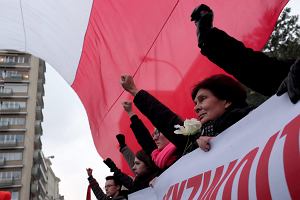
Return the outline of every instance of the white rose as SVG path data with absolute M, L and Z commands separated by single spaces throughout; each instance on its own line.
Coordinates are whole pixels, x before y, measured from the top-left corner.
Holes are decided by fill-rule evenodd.
M 176 130 L 173 132 L 176 134 L 189 135 L 193 135 L 200 129 L 202 125 L 201 122 L 194 118 L 191 119 L 188 119 L 184 121 L 184 125 L 183 126 L 177 125 L 174 126 L 174 127 L 179 130 Z

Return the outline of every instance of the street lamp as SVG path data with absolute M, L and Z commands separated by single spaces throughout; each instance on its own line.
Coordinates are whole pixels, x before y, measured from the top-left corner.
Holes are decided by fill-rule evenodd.
M 48 159 L 52 159 L 56 157 L 53 155 L 47 157 Z

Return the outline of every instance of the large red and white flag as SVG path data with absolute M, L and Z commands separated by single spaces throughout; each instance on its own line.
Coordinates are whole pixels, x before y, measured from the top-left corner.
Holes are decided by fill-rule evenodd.
M 212 74 L 223 72 L 199 53 L 197 46 L 194 24 L 190 20 L 190 15 L 193 9 L 202 2 L 208 5 L 215 11 L 214 25 L 224 30 L 233 36 L 243 41 L 247 46 L 258 50 L 263 47 L 269 36 L 282 9 L 289 0 L 270 0 L 266 1 L 258 0 L 206 0 L 202 1 L 188 0 L 124 0 L 120 1 L 96 0 L 28 0 L 24 1 L 16 0 L 2 0 L 0 8 L 0 49 L 11 49 L 28 52 L 45 60 L 54 67 L 78 94 L 87 112 L 94 142 L 99 153 L 103 158 L 110 157 L 123 169 L 128 170 L 123 164 L 115 137 L 116 133 L 123 132 L 127 137 L 128 145 L 136 150 L 139 148 L 129 128 L 129 119 L 124 113 L 120 104 L 127 96 L 119 85 L 119 78 L 121 74 L 133 74 L 138 86 L 149 91 L 178 113 L 184 118 L 193 116 L 192 109 L 192 102 L 189 96 L 191 86 L 196 82 Z

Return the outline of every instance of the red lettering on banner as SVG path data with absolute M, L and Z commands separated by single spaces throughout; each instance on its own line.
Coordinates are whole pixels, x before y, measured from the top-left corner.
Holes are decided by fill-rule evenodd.
M 291 121 L 284 129 L 282 133 L 281 137 L 286 136 L 284 146 L 283 152 L 284 170 L 288 188 L 292 199 L 300 199 L 300 160 L 299 143 L 300 119 L 300 115 L 299 115 Z
M 263 150 L 258 163 L 256 177 L 256 183 L 257 199 L 260 200 L 271 200 L 272 198 L 270 190 L 269 175 L 268 170 L 269 172 L 269 167 L 268 169 L 269 163 L 270 155 L 275 142 L 279 132 L 278 132 L 272 136 L 268 141 L 266 144 L 265 148 Z
M 231 195 L 233 182 L 236 175 L 240 167 L 245 163 L 245 164 L 241 172 L 240 177 L 238 184 L 238 199 L 248 200 L 249 198 L 248 190 L 249 180 L 249 175 L 252 163 L 257 153 L 259 148 L 257 146 L 256 148 L 252 150 L 239 162 L 237 166 L 234 170 L 232 174 L 230 176 L 225 185 L 223 193 L 223 199 L 231 199 Z
M 212 182 L 209 188 L 207 189 L 206 190 L 204 196 L 203 193 L 203 188 L 200 195 L 198 198 L 198 200 L 202 199 L 206 199 L 204 198 L 209 195 L 209 197 L 212 191 L 213 190 L 220 179 L 223 172 L 224 166 L 221 166 L 217 168 Z
M 187 186 L 186 188 L 189 189 L 189 188 L 193 188 L 188 200 L 194 200 L 194 198 L 200 187 L 202 179 L 202 174 L 195 176 L 188 179 Z
M 230 163 L 226 171 L 226 172 L 219 183 L 218 184 L 214 190 L 210 198 L 207 199 L 216 199 L 217 195 L 218 192 L 221 186 L 225 180 L 231 172 L 237 161 L 238 160 L 235 160 L 231 162 Z
M 179 192 L 178 189 L 179 183 L 175 184 L 174 189 L 173 187 L 173 191 L 172 200 L 180 200 L 182 196 L 184 189 L 186 185 L 187 180 L 185 180 L 181 182 Z
M 210 181 L 211 174 L 211 170 L 209 171 L 208 171 L 204 173 L 204 177 L 203 181 L 202 188 L 200 195 L 198 198 L 198 200 L 204 195 L 204 192 L 206 192 L 208 185 Z
M 174 186 L 173 184 L 169 189 L 167 193 L 167 194 L 164 195 L 163 200 L 169 200 L 170 197 L 172 193 Z

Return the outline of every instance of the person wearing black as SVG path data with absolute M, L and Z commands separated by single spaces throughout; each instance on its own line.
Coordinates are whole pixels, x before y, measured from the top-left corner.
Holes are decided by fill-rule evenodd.
M 212 76 L 201 81 L 194 87 L 192 94 L 192 100 L 194 101 L 195 105 L 194 109 L 202 125 L 202 127 L 196 135 L 179 135 L 174 133 L 174 125 L 183 125 L 183 120 L 176 114 L 154 97 L 147 92 L 137 88 L 133 80 L 132 76 L 128 75 L 121 76 L 121 84 L 124 89 L 134 96 L 134 100 L 133 101 L 136 106 L 169 141 L 173 143 L 182 155 L 186 154 L 199 147 L 206 152 L 210 149 L 209 140 L 217 135 L 238 121 L 249 113 L 253 108 L 248 106 L 246 102 L 246 92 L 240 83 L 226 75 L 221 74 Z
M 98 200 L 126 200 L 127 198 L 127 193 L 126 195 L 125 191 L 121 191 L 121 186 L 122 186 L 116 177 L 112 176 L 108 176 L 106 177 L 105 188 L 106 194 L 103 192 L 95 178 L 92 175 L 92 171 L 94 171 L 90 168 L 88 168 L 86 169 L 88 176 L 88 180 L 91 188 L 94 194 Z
M 117 167 L 115 163 L 109 158 L 103 161 L 110 169 L 111 172 L 114 172 L 114 176 L 117 177 L 121 184 L 128 189 L 128 193 L 132 193 L 150 186 L 149 185 L 150 181 L 159 175 L 160 171 L 159 170 L 152 160 L 150 156 L 146 154 L 143 150 L 141 150 L 137 152 L 135 156 L 134 165 L 132 169 L 135 173 L 135 177 L 133 178 L 125 174 L 119 169 Z
M 152 159 L 156 165 L 162 170 L 166 169 L 177 160 L 178 156 L 178 152 L 176 151 L 176 147 L 162 134 L 155 128 L 154 132 L 153 132 L 152 136 L 140 118 L 133 112 L 132 107 L 132 102 L 126 101 L 122 103 L 124 109 L 127 113 L 130 118 L 131 123 L 130 126 L 138 142 L 142 148 Z
M 201 53 L 214 63 L 229 73 L 233 75 L 242 83 L 254 90 L 266 96 L 270 96 L 276 93 L 279 96 L 286 92 L 287 92 L 292 103 L 296 103 L 300 98 L 300 60 L 279 60 L 275 58 L 269 57 L 262 52 L 256 51 L 245 47 L 243 43 L 237 40 L 218 28 L 213 27 L 213 11 L 206 5 L 202 4 L 195 8 L 191 15 L 191 21 L 195 22 L 197 29 L 197 33 L 198 45 L 201 50 Z
M 120 133 L 116 135 L 116 138 L 119 144 L 119 149 L 126 161 L 129 167 L 134 174 L 133 168 L 134 164 L 135 156 L 134 152 L 127 146 L 125 138 L 125 135 L 121 133 Z

